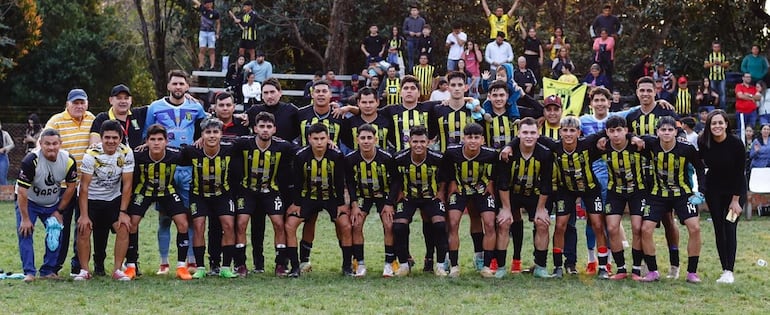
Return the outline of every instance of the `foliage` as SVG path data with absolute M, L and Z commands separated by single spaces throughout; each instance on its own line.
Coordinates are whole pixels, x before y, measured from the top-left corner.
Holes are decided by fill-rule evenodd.
M 4 1 L 0 2 L 0 80 L 4 79 L 8 72 L 17 64 L 18 60 L 28 54 L 30 49 L 40 44 L 42 20 L 38 14 L 37 5 L 35 0 L 20 0 L 18 1 Z

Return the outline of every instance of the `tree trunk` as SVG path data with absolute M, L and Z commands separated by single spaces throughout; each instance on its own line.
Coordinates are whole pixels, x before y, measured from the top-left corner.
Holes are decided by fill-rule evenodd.
M 332 69 L 339 73 L 347 73 L 346 67 L 348 44 L 348 29 L 351 24 L 348 20 L 354 16 L 352 10 L 353 4 L 353 0 L 334 0 L 331 11 L 329 24 L 330 36 L 327 45 L 324 57 L 324 65 L 326 69 Z
M 164 70 L 165 70 L 163 55 L 158 55 L 157 42 L 157 25 L 155 28 L 155 47 L 151 44 L 150 39 L 148 23 L 143 10 L 142 0 L 136 0 L 134 1 L 141 25 L 142 40 L 144 45 L 144 52 L 153 82 L 156 94 L 159 98 L 166 94 Z M 157 21 L 158 15 L 159 0 L 154 0 L 156 19 Z M 164 48 L 159 51 L 164 52 Z

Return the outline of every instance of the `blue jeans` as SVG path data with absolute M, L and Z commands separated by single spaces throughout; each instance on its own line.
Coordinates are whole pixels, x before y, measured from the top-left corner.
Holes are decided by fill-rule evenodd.
M 415 60 L 418 56 L 418 50 L 417 52 L 419 42 L 417 38 L 407 38 L 407 58 L 406 67 L 407 65 L 406 73 L 411 74 L 413 68 L 415 64 Z
M 765 125 L 770 124 L 770 114 L 763 114 L 759 115 L 759 120 L 760 126 L 761 126 Z
M 719 108 L 724 110 L 726 107 L 726 80 L 712 80 L 711 83 L 713 86 L 717 87 L 717 91 L 719 95 Z
M 457 60 L 447 59 L 447 72 L 456 70 L 458 66 L 459 60 Z
M 35 276 L 37 272 L 35 266 L 35 257 L 33 235 L 33 231 L 25 237 L 18 233 L 18 227 L 20 227 L 21 221 L 20 211 L 17 202 L 16 207 L 16 216 L 18 243 L 21 261 L 24 274 Z M 42 207 L 30 201 L 28 204 L 28 211 L 29 219 L 34 226 L 39 217 L 45 227 L 45 222 L 57 208 L 58 203 L 50 207 Z M 47 276 L 56 273 L 59 250 L 50 250 L 46 240 L 44 262 L 40 269 L 40 276 Z M 66 247 L 67 243 L 60 243 L 60 246 Z
M 749 113 L 738 113 L 743 116 L 744 128 L 746 127 L 750 127 L 753 129 L 756 124 L 758 115 L 756 110 Z
M 1 155 L 0 153 L 0 185 L 7 185 L 7 177 L 9 166 L 9 161 L 8 156 L 6 153 L 2 153 Z

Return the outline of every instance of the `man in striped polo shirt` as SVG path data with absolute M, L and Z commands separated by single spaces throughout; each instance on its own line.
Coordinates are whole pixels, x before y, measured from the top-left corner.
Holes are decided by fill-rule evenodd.
M 61 149 L 66 150 L 74 157 L 79 169 L 84 154 L 89 145 L 90 129 L 95 117 L 92 113 L 88 111 L 88 98 L 86 92 L 81 89 L 73 89 L 68 93 L 65 111 L 52 116 L 46 124 L 45 129 L 53 129 L 58 131 L 61 136 Z M 73 202 L 64 209 L 62 214 L 64 227 L 61 235 L 58 259 L 56 266 L 56 271 L 61 270 L 69 249 L 67 245 L 69 243 L 73 214 L 77 215 L 76 203 Z M 74 255 L 72 261 L 72 273 L 76 274 L 80 272 L 80 267 L 77 258 L 76 247 L 73 240 L 73 246 Z

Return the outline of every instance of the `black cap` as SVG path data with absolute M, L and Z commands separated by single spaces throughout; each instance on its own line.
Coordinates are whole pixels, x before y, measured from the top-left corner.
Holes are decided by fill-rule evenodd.
M 258 57 L 265 57 L 265 55 L 264 51 L 260 51 L 262 50 L 258 51 L 257 50 L 256 55 Z
M 121 93 L 124 92 L 131 96 L 131 94 L 130 90 L 127 86 L 123 84 L 118 84 L 120 85 L 117 85 L 112 88 L 110 96 L 112 97 L 116 96 Z
M 253 6 L 253 5 L 252 1 L 244 1 L 242 5 L 245 6 Z

